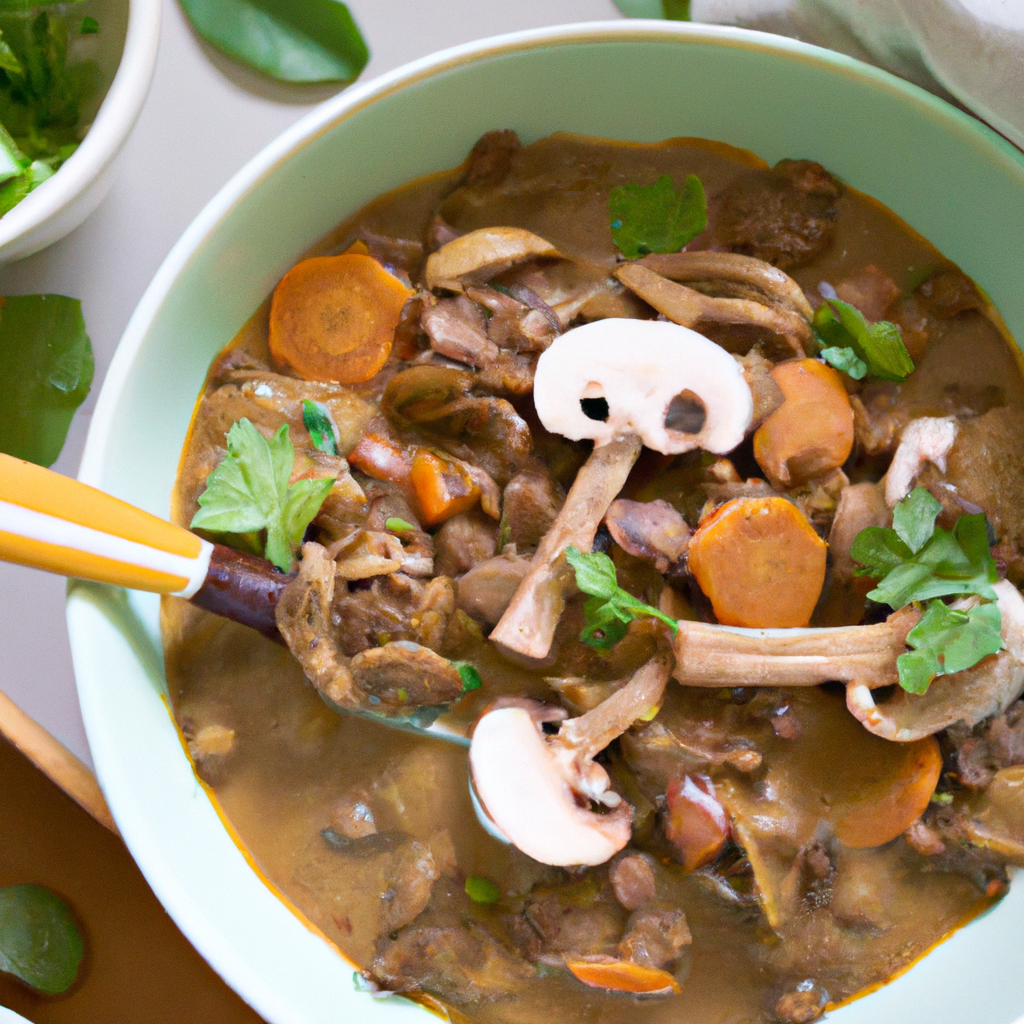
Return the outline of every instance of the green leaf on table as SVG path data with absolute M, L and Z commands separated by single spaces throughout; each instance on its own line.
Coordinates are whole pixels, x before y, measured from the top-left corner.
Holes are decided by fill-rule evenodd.
M 914 369 L 914 364 L 903 342 L 899 327 L 888 321 L 869 322 L 857 308 L 837 298 L 828 298 L 815 313 L 813 327 L 825 350 L 832 348 L 849 348 L 864 364 L 871 375 L 887 381 L 903 382 Z
M 316 448 L 330 455 L 339 456 L 333 424 L 325 405 L 304 398 L 303 403 L 303 422 Z
M 306 529 L 319 510 L 335 481 L 334 477 L 298 480 L 294 485 L 289 483 L 294 464 L 294 447 L 289 438 L 287 423 L 268 441 L 246 417 L 232 425 L 227 437 L 227 456 L 208 476 L 205 490 L 198 500 L 200 506 L 191 523 L 191 527 L 215 532 L 246 535 L 256 531 L 266 531 L 264 555 L 283 571 L 288 572 L 294 563 L 295 555 Z
M 907 642 L 914 650 L 896 658 L 900 684 L 908 693 L 923 694 L 937 675 L 959 672 L 976 665 L 981 659 L 1002 649 L 1001 616 L 998 606 L 993 603 L 983 603 L 964 611 L 952 609 L 937 599 L 930 601 L 922 618 L 907 636 Z
M 75 981 L 84 952 L 84 943 L 72 911 L 60 897 L 42 886 L 25 884 L 0 888 L 0 971 L 13 976 L 37 992 L 47 995 L 57 995 L 66 991 Z
M 682 188 L 677 190 L 670 175 L 664 174 L 652 185 L 629 183 L 612 189 L 609 196 L 610 227 L 613 241 L 627 259 L 635 259 L 649 253 L 675 253 L 705 229 L 707 221 L 706 197 L 701 180 L 692 174 L 687 177 Z
M 867 372 L 867 365 L 856 353 L 851 347 L 829 347 L 823 349 L 819 354 L 825 362 L 856 380 L 863 379 Z
M 207 42 L 230 57 L 277 80 L 296 83 L 351 82 L 357 78 L 370 58 L 368 48 L 347 6 L 339 0 L 181 0 L 183 9 L 196 32 Z
M 691 21 L 691 4 L 690 0 L 661 0 L 663 16 L 666 20 L 687 21 Z
M 584 554 L 572 545 L 565 549 L 566 560 L 574 569 L 577 587 L 589 598 L 584 604 L 585 626 L 579 637 L 584 644 L 600 650 L 609 650 L 625 636 L 630 622 L 637 618 L 648 616 L 655 617 L 669 625 L 675 634 L 678 630 L 678 624 L 658 609 L 641 601 L 618 586 L 614 562 L 606 555 L 599 552 Z
M 93 354 L 78 300 L 61 295 L 30 295 L 0 298 L 0 451 L 43 466 L 50 466 L 55 462 L 64 444 L 73 415 L 89 392 L 94 372 Z

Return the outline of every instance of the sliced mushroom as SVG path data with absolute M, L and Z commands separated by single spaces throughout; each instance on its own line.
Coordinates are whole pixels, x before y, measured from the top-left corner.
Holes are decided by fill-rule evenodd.
M 534 401 L 539 418 L 548 430 L 574 440 L 593 439 L 594 451 L 579 473 L 556 520 L 537 548 L 530 570 L 490 639 L 525 657 L 540 660 L 548 656 L 571 576 L 565 567 L 564 549 L 571 545 L 589 552 L 602 517 L 621 489 L 644 444 L 667 455 L 702 448 L 722 455 L 740 444 L 751 421 L 754 403 L 740 365 L 720 347 L 693 331 L 662 321 L 604 320 L 584 325 L 561 336 L 540 356 L 534 386 Z
M 924 417 L 913 420 L 904 428 L 901 438 L 885 478 L 885 495 L 887 505 L 891 508 L 910 493 L 914 482 L 926 462 L 932 462 L 940 471 L 945 472 L 948 454 L 956 439 L 959 424 L 954 416 L 942 417 Z
M 551 243 L 527 230 L 513 227 L 490 227 L 469 232 L 450 241 L 428 257 L 425 269 L 426 284 L 429 289 L 442 288 L 461 293 L 467 285 L 481 284 L 520 263 L 540 257 L 559 258 L 561 254 Z
M 1024 599 L 1012 584 L 1004 579 L 994 586 L 1001 615 L 1004 650 L 986 658 L 970 669 L 934 678 L 925 694 L 919 696 L 899 689 L 886 703 L 875 705 L 869 684 L 855 677 L 847 685 L 847 707 L 869 731 L 885 739 L 900 742 L 910 742 L 935 733 L 961 720 L 972 727 L 985 718 L 1003 712 L 1024 690 Z
M 495 826 L 516 847 L 539 862 L 558 866 L 603 864 L 628 843 L 631 835 L 632 810 L 612 788 L 606 771 L 592 759 L 643 714 L 660 701 L 669 676 L 670 658 L 663 654 L 652 659 L 609 699 L 579 718 L 567 720 L 564 709 L 527 702 L 490 709 L 478 720 L 472 736 L 469 757 L 475 794 Z M 557 735 L 545 737 L 542 724 L 561 720 Z M 603 814 L 589 808 L 591 802 L 603 807 Z
M 891 614 L 885 623 L 862 626 L 776 630 L 736 628 L 681 620 L 673 643 L 677 662 L 673 674 L 682 685 L 711 687 L 734 686 L 812 686 L 828 681 L 870 680 L 865 686 L 878 687 L 897 682 L 896 657 L 904 652 L 906 635 L 920 619 L 920 613 L 910 607 Z
M 738 324 L 765 329 L 783 339 L 797 358 L 805 355 L 805 346 L 811 337 L 809 309 L 805 298 L 802 310 L 794 311 L 791 301 L 782 302 L 772 296 L 763 295 L 763 301 L 748 298 L 716 297 L 678 283 L 652 269 L 646 259 L 640 262 L 623 264 L 614 271 L 620 281 L 669 319 L 682 326 L 695 327 L 702 323 Z M 700 253 L 692 255 L 724 257 L 728 254 Z M 735 257 L 756 263 L 760 262 L 747 257 Z

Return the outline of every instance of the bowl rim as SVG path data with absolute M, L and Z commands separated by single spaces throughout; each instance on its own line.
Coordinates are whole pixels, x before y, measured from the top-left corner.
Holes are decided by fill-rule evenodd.
M 117 70 L 92 123 L 80 145 L 56 173 L 0 219 L 0 259 L 4 258 L 4 250 L 65 210 L 108 169 L 125 143 L 143 107 L 155 69 L 162 13 L 161 0 L 129 0 L 128 20 L 124 44 Z
M 351 116 L 389 94 L 464 65 L 502 54 L 574 43 L 688 41 L 767 52 L 819 66 L 892 93 L 943 124 L 966 146 L 985 151 L 988 160 L 997 162 L 1024 187 L 1024 155 L 988 126 L 909 82 L 851 57 L 785 37 L 731 27 L 637 19 L 568 24 L 515 32 L 466 43 L 423 57 L 340 93 L 307 113 L 245 164 L 202 209 L 169 252 L 139 302 L 126 327 L 99 393 L 80 466 L 79 480 L 102 487 L 106 454 L 114 428 L 118 401 L 131 377 L 147 335 L 177 280 L 210 235 L 250 190 L 276 171 L 282 163 Z M 227 982 L 271 1021 L 298 1019 L 269 994 L 261 978 L 233 951 L 206 917 L 196 915 L 169 863 L 159 856 L 131 816 L 135 801 L 112 767 L 108 776 L 106 750 L 93 750 L 98 776 L 124 839 L 157 896 L 190 941 Z M 88 737 L 99 734 L 103 715 L 100 697 L 79 679 L 79 694 Z M 68 603 L 72 650 L 76 647 L 73 594 Z

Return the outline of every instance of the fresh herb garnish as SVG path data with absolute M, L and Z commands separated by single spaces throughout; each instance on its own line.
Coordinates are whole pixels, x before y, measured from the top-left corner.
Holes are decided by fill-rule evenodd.
M 47 995 L 55 995 L 65 992 L 75 981 L 84 952 L 84 943 L 71 909 L 60 897 L 42 886 L 25 884 L 0 888 L 0 971 L 13 976 L 37 992 Z
M 191 527 L 217 532 L 244 534 L 266 530 L 265 556 L 284 572 L 290 571 L 304 533 L 333 486 L 336 478 L 300 479 L 294 484 L 289 483 L 294 463 L 294 449 L 285 423 L 268 442 L 246 417 L 233 424 L 227 436 L 227 456 L 208 476 L 206 489 L 198 500 L 200 506 L 191 523 Z
M 899 656 L 897 662 L 900 685 L 909 692 L 922 695 L 937 675 L 955 673 L 974 666 L 983 658 L 1002 650 L 1001 613 L 995 603 L 983 603 L 964 611 L 951 608 L 938 599 L 930 601 L 922 618 L 907 636 L 907 642 L 914 650 Z
M 182 0 L 183 9 L 196 32 L 206 41 L 230 57 L 280 81 L 302 83 L 337 81 L 348 83 L 358 77 L 369 59 L 369 50 L 347 6 L 338 0 Z
M 823 360 L 838 370 L 845 373 L 853 379 L 858 380 L 863 379 L 867 372 L 867 365 L 855 352 L 852 348 L 827 347 L 821 351 L 820 355 Z
M 914 603 L 926 605 L 923 617 L 907 636 L 907 642 L 914 650 L 896 658 L 900 685 L 909 692 L 923 694 L 935 676 L 968 669 L 986 656 L 1002 650 L 1001 615 L 995 603 L 982 603 L 964 611 L 948 607 L 938 598 L 973 593 L 988 602 L 996 600 L 997 567 L 990 553 L 987 519 L 982 513 L 959 517 L 952 532 L 934 525 L 942 506 L 925 488 L 917 487 L 893 509 L 894 528 L 869 527 L 859 533 L 851 549 L 851 557 L 862 566 L 856 574 L 879 579 L 878 586 L 866 596 L 895 609 Z
M 652 185 L 629 183 L 612 189 L 609 196 L 610 225 L 613 241 L 627 259 L 635 259 L 649 253 L 675 253 L 705 229 L 707 221 L 706 196 L 700 179 L 693 175 L 688 176 L 681 190 L 676 190 L 670 175 L 664 174 Z
M 417 528 L 414 525 L 399 517 L 390 517 L 385 520 L 385 528 L 391 532 L 400 533 L 413 531 Z
M 903 382 L 914 369 L 914 364 L 904 344 L 898 326 L 888 321 L 869 322 L 857 308 L 835 297 L 826 296 L 825 302 L 815 313 L 813 327 L 825 351 L 832 349 L 850 349 L 865 366 L 867 372 L 881 379 L 894 382 Z
M 467 877 L 465 884 L 465 892 L 474 902 L 482 904 L 492 904 L 499 901 L 501 894 L 499 888 L 495 883 L 486 877 L 472 875 Z
M 98 34 L 99 30 L 99 22 L 94 17 L 86 16 L 82 21 L 79 31 L 81 35 L 91 35 Z
M 458 661 L 453 663 L 459 674 L 462 684 L 462 691 L 464 694 L 481 688 L 483 682 L 479 672 L 473 665 L 467 662 Z
M 78 300 L 60 295 L 28 295 L 0 298 L 0 451 L 46 467 L 52 465 L 62 449 L 74 413 L 88 395 L 94 372 L 94 358 Z
M 307 399 L 303 401 L 303 422 L 316 448 L 330 455 L 339 456 L 333 425 L 325 406 L 319 403 Z
M 5 213 L 57 170 L 76 148 L 80 140 L 82 105 L 96 89 L 100 73 L 93 61 L 68 62 L 68 50 L 71 31 L 67 18 L 46 10 L 37 13 L 27 4 L 19 9 L 0 9 L 0 122 L 5 130 L 0 135 L 0 214 Z
M 572 545 L 565 549 L 566 559 L 574 569 L 577 587 L 589 596 L 584 605 L 586 624 L 579 637 L 583 643 L 599 650 L 609 650 L 625 636 L 630 622 L 637 618 L 651 616 L 659 619 L 671 627 L 674 633 L 678 631 L 678 624 L 659 610 L 639 600 L 618 586 L 615 565 L 608 556 L 599 552 L 584 554 Z

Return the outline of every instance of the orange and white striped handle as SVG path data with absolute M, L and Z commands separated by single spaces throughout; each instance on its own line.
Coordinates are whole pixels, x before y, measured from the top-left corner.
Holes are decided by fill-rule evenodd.
M 60 574 L 141 590 L 191 597 L 201 588 L 208 574 L 213 545 L 187 530 L 174 525 L 78 481 L 0 453 L 0 559 Z

